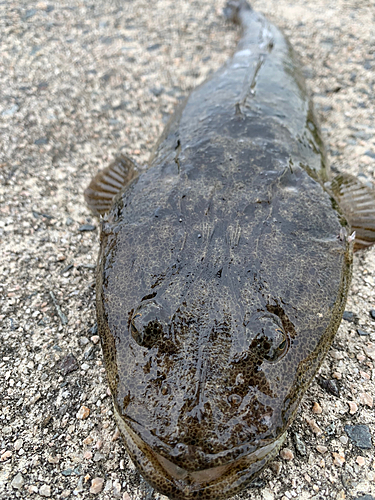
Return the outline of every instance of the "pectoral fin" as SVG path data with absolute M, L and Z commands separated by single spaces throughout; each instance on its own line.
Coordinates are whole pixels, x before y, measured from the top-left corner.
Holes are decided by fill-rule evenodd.
M 347 174 L 338 174 L 332 181 L 325 184 L 327 190 L 337 203 L 350 225 L 352 231 L 356 233 L 354 246 L 354 250 L 364 248 L 375 243 L 375 190 L 362 183 L 354 176 Z
M 131 180 L 138 176 L 138 172 L 137 165 L 129 158 L 122 154 L 113 162 L 107 167 L 99 172 L 91 181 L 89 185 L 84 192 L 86 202 L 95 215 L 102 215 L 109 211 L 112 205 L 113 199 Z

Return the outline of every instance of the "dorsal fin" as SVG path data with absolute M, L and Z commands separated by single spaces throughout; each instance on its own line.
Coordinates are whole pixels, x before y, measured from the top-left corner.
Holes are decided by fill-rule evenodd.
M 361 183 L 356 177 L 346 173 L 337 175 L 332 181 L 326 184 L 327 189 L 337 203 L 350 224 L 352 231 L 355 231 L 356 235 L 355 239 L 354 250 L 364 248 L 375 243 L 375 191 L 366 185 Z
M 113 199 L 128 183 L 138 175 L 138 168 L 134 161 L 123 154 L 118 157 L 106 168 L 98 172 L 84 192 L 85 200 L 89 207 L 95 215 L 103 215 L 108 212 L 112 205 Z

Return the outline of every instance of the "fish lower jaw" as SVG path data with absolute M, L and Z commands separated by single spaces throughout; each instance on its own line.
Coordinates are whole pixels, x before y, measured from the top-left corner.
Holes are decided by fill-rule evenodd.
M 244 488 L 265 466 L 271 460 L 276 456 L 284 441 L 287 433 L 285 432 L 274 441 L 242 457 L 219 466 L 197 471 L 188 470 L 178 466 L 155 451 L 140 438 L 126 423 L 114 405 L 115 415 L 118 426 L 124 440 L 129 455 L 142 475 L 156 490 L 172 499 L 181 500 L 188 500 L 197 497 L 201 500 L 229 498 Z

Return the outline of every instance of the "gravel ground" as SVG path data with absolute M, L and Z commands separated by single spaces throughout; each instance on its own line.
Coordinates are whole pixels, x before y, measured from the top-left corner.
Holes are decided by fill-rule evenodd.
M 31 498 L 160 499 L 140 477 L 129 460 L 115 427 L 95 324 L 94 299 L 95 262 L 98 249 L 98 224 L 84 204 L 82 193 L 94 172 L 103 167 L 122 149 L 143 165 L 176 103 L 229 57 L 239 35 L 236 28 L 226 24 L 220 14 L 224 1 L 141 0 L 125 1 L 64 0 L 59 3 L 0 1 L 1 44 L 0 49 L 0 132 L 0 231 L 1 245 L 0 316 L 1 330 L 0 499 Z M 373 402 L 375 391 L 375 322 L 369 311 L 375 308 L 374 292 L 375 248 L 356 253 L 352 288 L 347 306 L 347 321 L 343 321 L 331 350 L 321 370 L 322 376 L 337 383 L 339 394 L 315 380 L 304 399 L 281 455 L 262 473 L 256 483 L 237 498 L 257 500 L 288 499 L 372 499 L 375 495 L 375 465 L 374 454 L 375 424 Z M 261 0 L 253 2 L 254 8 L 264 13 L 285 31 L 299 55 L 309 87 L 314 96 L 333 168 L 355 173 L 371 184 L 374 180 L 375 160 L 375 2 L 363 0 L 301 0 L 297 2 Z

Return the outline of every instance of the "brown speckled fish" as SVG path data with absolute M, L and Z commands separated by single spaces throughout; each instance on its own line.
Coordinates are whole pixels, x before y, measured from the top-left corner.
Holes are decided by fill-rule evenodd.
M 310 103 L 290 46 L 280 31 L 251 9 L 245 1 L 228 5 L 227 14 L 242 25 L 243 34 L 233 58 L 191 94 L 172 118 L 155 149 L 148 170 L 139 175 L 132 161 L 123 156 L 95 177 L 85 194 L 88 203 L 96 213 L 106 214 L 103 220 L 97 279 L 97 318 L 116 418 L 130 456 L 146 480 L 159 491 L 173 499 L 215 499 L 229 497 L 243 488 L 278 452 L 303 395 L 322 362 L 341 321 L 351 276 L 353 231 L 357 231 L 357 248 L 374 242 L 375 202 L 371 190 L 346 174 L 330 180 L 323 147 Z

